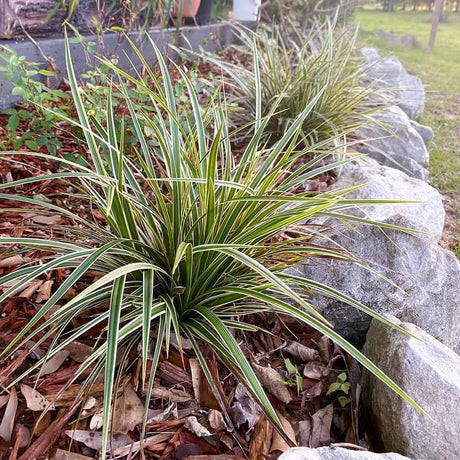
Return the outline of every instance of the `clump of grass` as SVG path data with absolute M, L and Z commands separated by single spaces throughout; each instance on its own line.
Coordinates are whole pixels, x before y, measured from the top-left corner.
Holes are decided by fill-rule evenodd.
M 287 36 L 276 26 L 269 28 L 260 28 L 255 32 L 240 26 L 235 26 L 235 31 L 242 45 L 235 47 L 248 65 L 234 64 L 206 53 L 205 58 L 220 66 L 233 84 L 231 99 L 243 108 L 239 113 L 240 124 L 249 123 L 257 117 L 269 117 L 265 134 L 270 134 L 273 141 L 281 137 L 308 105 L 315 101 L 301 125 L 301 135 L 309 144 L 353 131 L 368 121 L 368 116 L 375 111 L 376 98 L 370 98 L 373 88 L 362 84 L 365 73 L 361 60 L 355 54 L 355 47 L 357 36 L 357 29 L 339 27 L 332 23 L 328 22 L 322 24 L 314 23 L 307 36 L 297 31 L 297 36 Z M 276 112 L 271 111 L 274 104 L 278 105 Z
M 113 99 L 108 93 L 106 125 L 89 119 L 80 93 L 67 43 L 66 53 L 69 79 L 79 118 L 78 124 L 84 133 L 92 161 L 90 168 L 65 161 L 71 171 L 25 179 L 2 185 L 1 189 L 41 180 L 73 178 L 80 192 L 79 197 L 105 217 L 105 224 L 87 221 L 63 208 L 43 202 L 44 209 L 72 217 L 80 226 L 55 229 L 56 239 L 52 241 L 36 238 L 2 238 L 2 244 L 15 245 L 17 251 L 35 248 L 49 252 L 40 265 L 27 266 L 0 278 L 0 284 L 21 279 L 0 296 L 0 302 L 13 295 L 25 284 L 57 268 L 71 269 L 71 273 L 4 352 L 8 356 L 28 340 L 34 340 L 36 348 L 46 340 L 53 339 L 45 357 L 36 363 L 34 370 L 69 344 L 84 337 L 91 328 L 103 326 L 103 333 L 92 354 L 81 365 L 71 380 L 82 379 L 82 394 L 89 389 L 101 372 L 105 374 L 102 459 L 106 455 L 116 380 L 128 367 L 128 356 L 138 348 L 142 363 L 141 377 L 146 389 L 146 415 L 161 350 L 169 351 L 171 332 L 175 333 L 182 354 L 181 337 L 188 338 L 218 400 L 222 403 L 202 351 L 202 342 L 209 344 L 220 359 L 245 386 L 277 429 L 283 432 L 282 424 L 230 329 L 253 330 L 243 319 L 248 315 L 268 311 L 293 317 L 313 327 L 330 338 L 399 394 L 418 407 L 404 392 L 361 353 L 335 332 L 308 301 L 308 292 L 316 291 L 341 299 L 388 324 L 392 323 L 363 305 L 325 285 L 286 274 L 285 270 L 301 259 L 312 257 L 331 257 L 352 262 L 352 258 L 336 250 L 309 245 L 310 230 L 304 223 L 313 216 L 345 218 L 344 211 L 352 206 L 377 203 L 345 199 L 346 191 L 320 194 L 295 193 L 299 183 L 345 163 L 347 158 L 324 166 L 321 159 L 336 152 L 334 147 L 317 155 L 307 164 L 295 170 L 291 168 L 300 156 L 322 150 L 333 141 L 333 137 L 306 148 L 301 138 L 302 128 L 324 91 L 322 87 L 270 149 L 259 147 L 272 115 L 279 108 L 274 104 L 266 119 L 256 119 L 252 139 L 239 159 L 232 156 L 225 102 L 211 102 L 207 107 L 200 107 L 192 82 L 182 73 L 189 94 L 192 113 L 186 130 L 177 117 L 177 101 L 165 62 L 156 47 L 162 82 L 149 68 L 138 51 L 151 80 L 151 85 L 127 74 L 106 62 L 117 74 L 139 142 L 136 157 L 128 157 L 123 150 L 123 130 L 118 134 L 114 128 Z M 156 111 L 154 116 L 133 105 L 124 86 L 127 79 L 148 97 Z M 71 299 L 62 303 L 63 298 L 89 269 L 99 273 L 99 277 Z M 300 236 L 273 241 L 273 236 L 293 229 Z M 36 200 L 8 195 L 12 199 L 36 205 Z M 77 328 L 70 327 L 75 317 L 81 320 Z M 256 94 L 261 95 L 261 81 L 257 80 Z M 30 373 L 30 368 L 11 385 Z M 120 362 L 115 358 L 122 349 Z

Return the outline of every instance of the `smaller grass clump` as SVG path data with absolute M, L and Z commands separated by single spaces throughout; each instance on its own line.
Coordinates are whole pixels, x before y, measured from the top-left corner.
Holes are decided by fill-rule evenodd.
M 276 26 L 269 28 L 260 28 L 255 32 L 239 26 L 235 26 L 235 31 L 242 45 L 232 47 L 241 62 L 232 62 L 208 54 L 204 57 L 222 68 L 232 85 L 230 100 L 240 105 L 239 121 L 242 125 L 260 117 L 269 117 L 265 135 L 270 135 L 273 142 L 281 137 L 304 110 L 306 106 L 311 105 L 311 109 L 303 121 L 301 128 L 301 137 L 309 144 L 353 131 L 369 121 L 368 116 L 376 110 L 377 99 L 369 96 L 376 90 L 363 84 L 365 73 L 361 60 L 355 53 L 357 29 L 343 28 L 327 22 L 322 24 L 316 24 L 311 27 L 308 35 L 302 34 L 296 29 L 289 36 Z M 273 113 L 272 108 L 275 103 L 278 109 Z

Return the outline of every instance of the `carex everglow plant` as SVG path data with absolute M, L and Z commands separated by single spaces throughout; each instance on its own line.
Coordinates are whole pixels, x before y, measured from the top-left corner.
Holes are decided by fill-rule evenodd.
M 254 329 L 243 320 L 247 315 L 267 311 L 290 316 L 311 326 L 327 336 L 398 393 L 417 407 L 416 403 L 362 354 L 334 331 L 308 301 L 308 292 L 316 291 L 338 298 L 389 324 L 388 320 L 356 301 L 323 284 L 286 274 L 285 270 L 301 259 L 312 257 L 332 257 L 352 262 L 352 258 L 341 251 L 309 245 L 310 231 L 306 222 L 314 216 L 349 218 L 343 213 L 350 207 L 384 202 L 346 199 L 346 190 L 327 193 L 296 193 L 299 184 L 348 161 L 343 158 L 324 166 L 322 159 L 337 152 L 324 150 L 331 138 L 307 147 L 301 140 L 302 126 L 324 92 L 321 87 L 273 146 L 266 148 L 261 143 L 271 116 L 261 118 L 259 98 L 253 136 L 240 157 L 233 156 L 224 101 L 217 97 L 205 107 L 201 107 L 189 79 L 182 73 L 191 100 L 187 131 L 178 119 L 174 88 L 160 52 L 156 49 L 161 78 L 149 69 L 140 52 L 136 50 L 151 79 L 151 85 L 127 74 L 106 62 L 118 75 L 117 83 L 126 96 L 126 105 L 139 141 L 136 156 L 128 157 L 123 150 L 123 131 L 115 132 L 112 96 L 108 94 L 106 120 L 104 124 L 88 117 L 76 79 L 67 42 L 66 52 L 69 80 L 79 119 L 78 124 L 84 132 L 92 165 L 88 167 L 64 161 L 69 171 L 24 179 L 1 185 L 1 189 L 48 179 L 71 180 L 80 199 L 103 214 L 105 224 L 99 224 L 52 204 L 43 203 L 43 209 L 70 217 L 79 225 L 55 230 L 56 239 L 51 241 L 37 238 L 1 238 L 0 245 L 11 245 L 16 252 L 33 248 L 47 251 L 40 265 L 29 265 L 0 278 L 0 285 L 16 280 L 0 297 L 0 303 L 14 294 L 25 284 L 57 268 L 72 270 L 29 323 L 2 353 L 8 356 L 31 339 L 38 345 L 51 340 L 46 356 L 35 364 L 36 369 L 73 341 L 81 339 L 94 327 L 102 325 L 104 333 L 71 381 L 82 380 L 82 393 L 89 389 L 99 374 L 104 373 L 103 459 L 107 450 L 116 378 L 125 372 L 129 353 L 139 349 L 146 395 L 146 414 L 161 352 L 168 353 L 172 332 L 182 353 L 181 337 L 188 338 L 217 398 L 223 405 L 200 345 L 209 344 L 220 360 L 245 386 L 277 429 L 283 431 L 280 421 L 231 330 Z M 127 94 L 127 85 L 135 85 L 149 97 L 157 113 L 145 115 L 138 105 L 135 109 Z M 70 300 L 66 296 L 88 270 L 99 275 Z M 313 152 L 311 161 L 296 169 L 290 168 L 299 158 Z M 38 201 L 1 193 L 0 198 L 15 199 L 36 206 Z M 292 229 L 299 237 L 281 239 L 273 237 Z M 72 319 L 81 318 L 78 328 L 71 327 Z M 123 349 L 123 359 L 117 360 L 117 352 Z M 12 385 L 29 373 L 30 369 L 15 380 Z
M 265 132 L 274 141 L 280 138 L 303 111 L 307 105 L 311 106 L 308 114 L 304 116 L 301 133 L 309 144 L 335 137 L 340 133 L 350 133 L 369 121 L 369 115 L 376 110 L 375 98 L 368 97 L 376 90 L 363 84 L 365 73 L 362 61 L 356 54 L 357 28 L 338 26 L 332 21 L 321 23 L 315 22 L 306 33 L 296 29 L 292 35 L 285 34 L 279 26 L 259 27 L 255 32 L 240 25 L 233 25 L 234 32 L 239 39 L 240 45 L 233 45 L 240 62 L 230 62 L 224 58 L 206 52 L 201 57 L 221 67 L 233 88 L 229 95 L 241 108 L 238 121 L 242 124 L 249 123 L 256 117 L 257 103 L 260 102 L 262 116 L 269 118 Z M 253 59 L 256 54 L 258 60 L 257 65 Z M 276 102 L 277 111 L 271 110 Z

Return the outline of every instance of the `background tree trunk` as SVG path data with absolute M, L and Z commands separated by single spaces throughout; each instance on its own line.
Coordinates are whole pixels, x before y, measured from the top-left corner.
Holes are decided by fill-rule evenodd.
M 440 16 L 442 14 L 443 4 L 443 0 L 436 0 L 435 3 L 435 7 L 432 18 L 432 25 L 429 42 L 429 48 L 431 52 L 434 48 L 436 34 Z

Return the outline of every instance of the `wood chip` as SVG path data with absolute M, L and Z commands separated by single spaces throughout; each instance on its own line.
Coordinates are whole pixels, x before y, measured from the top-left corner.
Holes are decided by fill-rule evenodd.
M 20 293 L 18 297 L 24 298 L 26 299 L 30 299 L 44 282 L 43 280 L 37 280 L 33 282 L 27 288 Z
M 184 403 L 188 402 L 192 400 L 192 396 L 188 393 L 184 391 L 176 389 L 169 389 L 161 386 L 157 386 L 152 389 L 151 397 L 154 399 L 160 399 L 169 400 L 176 403 Z

